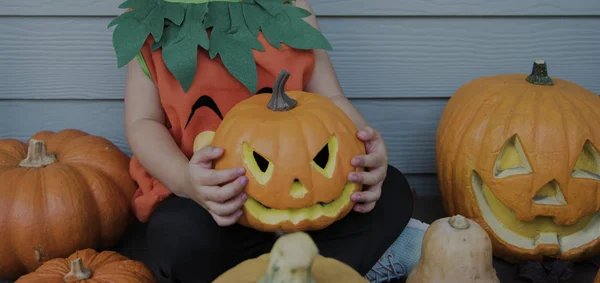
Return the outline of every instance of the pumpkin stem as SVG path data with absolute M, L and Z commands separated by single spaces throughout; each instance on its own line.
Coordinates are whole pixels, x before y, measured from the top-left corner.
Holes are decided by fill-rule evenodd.
M 448 221 L 450 225 L 451 226 L 456 229 L 463 230 L 467 229 L 471 226 L 470 225 L 468 221 L 464 216 L 460 215 L 454 215 L 456 216 L 452 216 Z
M 28 149 L 26 158 L 19 163 L 20 168 L 21 167 L 38 168 L 46 166 L 56 162 L 56 158 L 55 155 L 47 153 L 47 147 L 45 142 L 35 139 L 31 139 L 28 144 Z
M 290 97 L 285 93 L 285 85 L 290 75 L 288 71 L 284 69 L 278 75 L 275 82 L 273 89 L 273 93 L 269 102 L 267 106 L 270 110 L 275 111 L 288 111 L 296 107 L 297 101 Z
M 543 60 L 538 60 L 534 61 L 533 69 L 531 73 L 527 78 L 527 82 L 537 85 L 553 85 L 553 81 L 549 75 L 548 74 L 547 65 L 545 61 Z
M 84 266 L 81 258 L 76 258 L 78 259 L 72 260 L 70 262 L 70 271 L 62 278 L 65 279 L 71 276 L 72 276 L 78 279 L 79 280 L 86 280 L 91 278 L 92 276 L 92 271 Z

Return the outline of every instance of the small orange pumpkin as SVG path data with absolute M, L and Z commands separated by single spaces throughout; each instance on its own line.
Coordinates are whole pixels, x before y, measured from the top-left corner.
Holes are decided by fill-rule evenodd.
M 531 74 L 511 74 L 480 78 L 461 87 L 450 100 L 442 116 L 437 134 L 437 151 L 438 173 L 445 209 L 449 215 L 461 214 L 477 222 L 490 234 L 495 255 L 511 262 L 526 260 L 539 260 L 546 256 L 573 261 L 583 260 L 600 253 L 600 96 L 574 83 L 549 76 L 546 63 L 541 60 L 535 62 Z
M 13 139 L 0 140 L 0 278 L 15 278 L 36 269 L 46 260 L 58 257 L 65 257 L 79 249 L 86 248 L 107 248 L 116 244 L 123 234 L 131 220 L 130 203 L 135 187 L 129 176 L 128 169 L 129 158 L 107 139 L 75 130 L 64 130 L 57 133 L 46 131 L 35 134 L 27 144 Z
M 42 282 L 46 283 L 97 282 L 111 282 L 126 283 L 130 282 L 143 283 L 151 283 L 156 282 L 156 279 L 148 267 L 141 262 L 130 259 L 114 251 L 103 251 L 100 253 L 92 249 L 85 249 L 72 254 L 67 258 L 56 258 L 46 262 L 35 271 L 19 278 L 15 283 L 37 283 Z
M 319 230 L 346 216 L 355 204 L 350 200 L 351 193 L 363 189 L 360 184 L 347 182 L 347 177 L 350 172 L 363 170 L 351 166 L 351 160 L 354 156 L 366 153 L 364 143 L 356 137 L 357 129 L 351 119 L 326 96 L 302 91 L 283 91 L 290 74 L 284 70 L 277 77 L 272 94 L 265 93 L 256 95 L 237 104 L 228 113 L 212 138 L 203 133 L 197 139 L 212 139 L 212 145 L 225 149 L 225 154 L 215 162 L 215 169 L 244 167 L 249 181 L 245 188 L 248 197 L 243 208 L 244 213 L 240 220 L 240 224 L 264 231 L 286 231 Z

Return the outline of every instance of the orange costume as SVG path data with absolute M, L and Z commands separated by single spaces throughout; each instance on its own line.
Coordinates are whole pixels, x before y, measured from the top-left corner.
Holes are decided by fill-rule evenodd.
M 167 120 L 167 126 L 174 140 L 185 155 L 190 159 L 193 154 L 193 146 L 196 136 L 203 131 L 215 131 L 223 118 L 234 105 L 256 93 L 272 86 L 278 73 L 283 69 L 288 70 L 291 75 L 286 85 L 286 90 L 302 90 L 310 79 L 314 66 L 314 48 L 330 48 L 325 38 L 314 28 L 301 19 L 310 14 L 302 9 L 289 5 L 280 0 L 247 0 L 243 2 L 213 1 L 196 1 L 197 3 L 177 3 L 160 0 L 128 0 L 120 7 L 131 9 L 113 21 L 110 26 L 117 25 L 113 39 L 120 67 L 137 57 L 143 69 L 156 85 Z M 138 220 L 146 222 L 158 204 L 173 193 L 147 172 L 134 156 L 131 160 L 130 173 L 139 186 L 133 198 L 133 208 Z

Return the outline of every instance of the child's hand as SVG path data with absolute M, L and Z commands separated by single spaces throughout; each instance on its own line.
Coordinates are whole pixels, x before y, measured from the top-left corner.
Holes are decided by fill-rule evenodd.
M 243 190 L 244 187 L 247 183 L 247 179 L 244 175 L 244 168 L 234 168 L 223 170 L 216 170 L 212 169 L 212 161 L 222 155 L 223 149 L 207 146 L 195 152 L 189 163 L 188 170 L 188 180 L 191 185 L 189 190 L 185 192 L 187 196 L 195 201 L 210 213 L 219 226 L 229 226 L 235 224 L 243 213 L 241 209 L 247 197 Z
M 370 211 L 375 207 L 376 201 L 380 199 L 381 193 L 382 185 L 387 173 L 388 161 L 387 149 L 382 137 L 378 131 L 370 127 L 367 127 L 358 132 L 358 138 L 365 142 L 366 151 L 367 155 L 362 155 L 354 157 L 351 162 L 353 166 L 360 167 L 365 167 L 366 170 L 362 172 L 353 172 L 348 175 L 348 181 L 365 184 L 363 192 L 354 192 L 351 198 L 353 202 L 358 202 L 354 207 L 354 211 L 365 213 Z

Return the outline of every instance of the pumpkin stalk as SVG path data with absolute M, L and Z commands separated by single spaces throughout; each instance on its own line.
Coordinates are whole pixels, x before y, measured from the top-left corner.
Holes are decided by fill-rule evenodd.
M 28 144 L 28 149 L 26 158 L 19 163 L 19 167 L 38 168 L 43 167 L 51 164 L 57 161 L 55 155 L 47 153 L 47 147 L 45 142 L 35 139 L 31 139 Z
M 269 102 L 267 106 L 269 110 L 276 111 L 289 111 L 297 106 L 297 101 L 290 97 L 285 93 L 285 85 L 290 76 L 289 72 L 284 69 L 278 75 L 274 84 L 273 93 Z
M 537 85 L 553 85 L 553 81 L 549 75 L 548 74 L 547 65 L 545 61 L 543 60 L 535 60 L 534 63 L 533 68 L 531 74 L 527 77 L 527 81 L 530 83 Z
M 85 267 L 81 258 L 76 258 L 78 259 L 72 260 L 70 262 L 70 271 L 62 278 L 66 280 L 68 277 L 72 276 L 78 279 L 79 280 L 86 280 L 91 278 L 92 274 L 91 270 Z
M 468 229 L 470 225 L 466 218 L 464 216 L 460 215 L 453 215 L 448 221 L 448 222 L 450 225 L 452 227 L 459 230 L 463 230 Z

